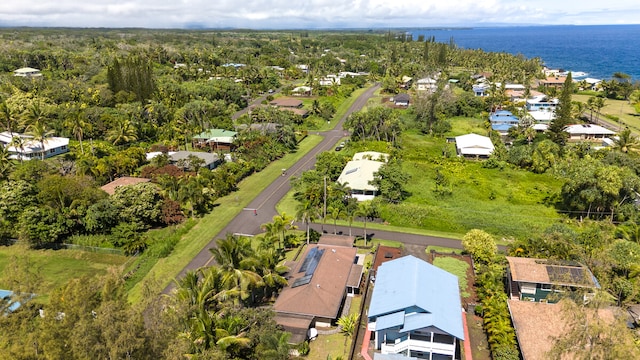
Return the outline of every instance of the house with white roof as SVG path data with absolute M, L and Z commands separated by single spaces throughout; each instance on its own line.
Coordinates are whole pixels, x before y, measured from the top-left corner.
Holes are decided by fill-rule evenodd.
M 341 83 L 341 79 L 338 75 L 332 74 L 330 74 L 326 76 L 319 79 L 318 80 L 318 84 L 321 86 L 325 86 L 340 85 Z
M 382 263 L 375 274 L 375 283 L 368 313 L 368 330 L 374 334 L 375 349 L 382 354 L 397 354 L 420 359 L 456 359 L 456 351 L 459 341 L 465 341 L 458 280 L 456 276 L 413 256 L 406 256 Z
M 23 67 L 25 68 L 21 68 L 14 71 L 14 76 L 31 78 L 32 77 L 41 77 L 42 75 L 41 71 L 38 69 L 27 67 Z
M 494 146 L 490 138 L 476 134 L 467 134 L 465 135 L 455 137 L 457 155 L 472 158 L 488 158 L 494 150 Z
M 580 141 L 601 142 L 605 138 L 615 135 L 615 132 L 598 125 L 590 124 L 575 124 L 567 126 L 564 130 L 569 134 L 569 141 L 573 141 L 575 142 Z
M 419 91 L 424 91 L 432 93 L 436 91 L 437 89 L 437 80 L 433 78 L 429 77 L 425 77 L 427 78 L 422 78 L 416 81 L 416 90 Z
M 533 118 L 536 123 L 543 124 L 550 124 L 551 122 L 555 117 L 555 111 L 554 111 L 550 109 L 545 109 L 547 110 L 539 110 L 529 111 L 527 114 Z
M 526 107 L 528 111 L 545 110 L 549 110 L 554 111 L 560 101 L 556 98 L 550 99 L 545 95 L 538 95 L 526 100 Z
M 378 194 L 378 188 L 370 183 L 374 180 L 374 176 L 379 170 L 381 166 L 388 161 L 389 154 L 373 152 L 361 152 L 354 155 L 353 159 L 346 164 L 337 180 L 338 183 L 348 186 L 351 190 L 351 196 L 359 201 L 371 200 Z
M 589 88 L 584 90 L 589 90 L 596 91 L 601 90 L 600 87 L 602 81 L 601 79 L 591 78 L 588 77 L 583 80 L 589 85 Z
M 0 134 L 0 144 L 5 147 L 10 154 L 10 158 L 20 160 L 42 159 L 44 154 L 44 158 L 49 158 L 69 151 L 69 139 L 60 137 L 51 137 L 45 138 L 43 142 L 34 140 L 33 136 L 15 133 L 10 133 L 6 131 L 1 133 Z M 14 137 L 21 138 L 22 146 L 15 145 L 13 141 Z

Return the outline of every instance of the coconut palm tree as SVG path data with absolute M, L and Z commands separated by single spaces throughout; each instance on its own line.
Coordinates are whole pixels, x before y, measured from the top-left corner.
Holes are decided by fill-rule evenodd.
M 14 149 L 20 149 L 20 153 L 18 156 L 20 162 L 22 163 L 23 161 L 24 148 L 25 142 L 23 137 L 19 135 L 11 134 L 13 135 L 11 141 L 8 145 L 14 147 Z
M 297 210 L 296 219 L 305 223 L 306 227 L 306 242 L 309 246 L 310 236 L 310 228 L 309 223 L 314 221 L 319 215 L 318 209 L 313 205 L 311 201 L 306 200 L 298 205 Z
M 371 203 L 370 201 L 366 201 L 358 204 L 358 208 L 355 213 L 354 215 L 357 217 L 362 217 L 364 220 L 364 246 L 368 245 L 367 244 L 367 220 L 371 212 Z
M 344 213 L 344 208 L 341 206 L 329 206 L 327 210 L 331 219 L 333 219 L 334 225 L 334 235 L 337 234 L 337 220 L 340 219 L 344 218 L 345 212 Z
M 107 136 L 107 140 L 111 141 L 114 145 L 125 144 L 137 140 L 137 132 L 134 126 L 130 120 L 123 118 L 119 118 L 116 122 L 113 128 L 108 131 Z
M 254 252 L 251 246 L 251 241 L 245 237 L 237 237 L 229 233 L 226 238 L 217 240 L 217 247 L 210 249 L 214 259 L 223 274 L 222 279 L 225 290 L 221 292 L 221 299 L 224 300 L 246 300 L 251 294 L 251 290 L 255 287 L 262 284 L 262 279 L 260 275 L 254 271 L 250 270 L 256 266 L 257 260 L 254 256 Z
M 17 129 L 18 124 L 18 120 L 15 113 L 11 107 L 4 101 L 0 105 L 0 119 L 4 128 L 11 134 Z
M 282 214 L 274 216 L 272 220 L 273 227 L 272 230 L 280 234 L 279 247 L 285 244 L 286 234 L 287 231 L 296 229 L 297 227 L 293 225 L 294 219 L 293 217 L 286 215 L 286 213 L 282 213 Z
M 47 142 L 47 138 L 53 136 L 53 130 L 49 130 L 45 124 L 41 121 L 35 121 L 28 125 L 27 130 L 28 135 L 32 136 L 33 141 L 39 142 L 40 144 L 41 157 L 44 161 L 46 153 L 45 148 L 45 143 Z
M 618 136 L 614 140 L 614 149 L 619 151 L 625 153 L 636 150 L 640 143 L 637 137 L 632 134 L 630 129 L 626 128 L 626 129 L 618 133 Z
M 89 123 L 85 121 L 85 116 L 82 110 L 78 109 L 74 109 L 68 116 L 64 124 L 69 128 L 71 132 L 76 138 L 79 141 L 81 149 L 81 153 L 84 154 L 83 144 L 83 140 L 86 130 L 90 127 Z
M 0 145 L 0 179 L 5 179 L 10 173 L 13 167 L 13 163 L 11 159 L 10 160 L 10 155 L 6 148 L 4 146 Z

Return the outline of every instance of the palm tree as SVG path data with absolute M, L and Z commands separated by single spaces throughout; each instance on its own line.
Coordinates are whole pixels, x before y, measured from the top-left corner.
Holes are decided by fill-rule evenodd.
M 245 237 L 237 237 L 229 233 L 226 238 L 217 240 L 217 247 L 210 250 L 223 275 L 222 277 L 225 291 L 221 292 L 221 300 L 236 299 L 246 300 L 250 296 L 252 288 L 263 283 L 260 275 L 250 269 L 255 267 L 257 262 L 249 239 Z
M 310 238 L 310 228 L 309 223 L 314 221 L 318 215 L 318 209 L 313 205 L 311 201 L 306 200 L 298 205 L 296 217 L 298 221 L 304 222 L 306 226 L 306 242 L 309 246 Z
M 111 141 L 114 145 L 125 144 L 137 140 L 136 130 L 132 123 L 129 119 L 121 118 L 116 121 L 116 122 L 114 127 L 108 131 L 107 136 L 107 140 Z
M 600 111 L 605 105 L 605 98 L 598 96 L 596 97 L 590 97 L 587 101 L 587 107 L 590 109 L 591 113 L 591 121 L 593 124 L 593 111 L 595 110 L 596 114 L 600 115 Z
M 219 268 L 215 267 L 210 267 L 188 272 L 182 279 L 176 282 L 176 289 L 174 294 L 174 298 L 180 307 L 181 303 L 186 313 L 182 319 L 185 319 L 184 330 L 180 336 L 189 340 L 191 347 L 191 352 L 202 352 L 214 346 L 216 342 L 215 319 L 220 304 L 218 301 L 219 295 L 223 289 L 223 274 Z
M 274 292 L 287 285 L 288 281 L 283 275 L 290 269 L 282 263 L 284 256 L 282 251 L 272 247 L 260 249 L 255 256 L 258 261 L 254 269 L 258 273 L 262 276 L 262 280 L 264 284 L 264 296 L 269 299 Z
M 364 245 L 366 248 L 367 242 L 367 229 L 366 231 L 367 220 L 371 211 L 371 203 L 370 201 L 360 202 L 358 208 L 355 213 L 355 216 L 359 217 L 363 217 L 364 221 Z
M 48 114 L 46 108 L 43 108 L 40 102 L 36 101 L 29 106 L 24 114 L 24 123 L 29 125 L 33 125 L 37 124 L 44 123 Z
M 284 244 L 286 237 L 286 231 L 297 229 L 295 225 L 293 225 L 294 218 L 290 216 L 286 215 L 286 213 L 282 213 L 281 215 L 277 215 L 273 217 L 272 221 L 273 227 L 273 231 L 280 233 L 280 240 L 281 244 L 279 246 Z
M 74 109 L 69 115 L 66 121 L 66 126 L 69 127 L 72 133 L 76 138 L 79 142 L 81 147 L 81 153 L 84 154 L 83 143 L 82 141 L 85 133 L 85 129 L 89 128 L 89 124 L 84 119 L 85 117 L 83 111 L 79 109 Z
M 6 129 L 12 136 L 18 125 L 18 121 L 16 115 L 11 107 L 4 101 L 0 105 L 0 119 L 5 129 Z
M 0 179 L 5 179 L 10 173 L 13 167 L 13 163 L 11 159 L 10 160 L 10 155 L 6 148 L 4 146 L 0 145 Z
M 331 206 L 326 210 L 328 210 L 330 218 L 333 219 L 334 225 L 334 235 L 337 234 L 337 221 L 338 219 L 342 219 L 344 216 L 344 208 L 341 206 Z
M 626 128 L 626 129 L 622 131 L 618 134 L 617 138 L 614 138 L 614 149 L 615 149 L 624 153 L 628 153 L 629 151 L 633 151 L 637 149 L 637 148 L 640 143 L 637 137 L 632 134 L 630 129 Z
M 18 157 L 21 163 L 23 162 L 24 147 L 25 143 L 23 136 L 12 134 L 12 138 L 10 143 L 8 145 L 14 147 L 14 149 L 20 149 L 20 153 Z
M 45 146 L 45 142 L 47 142 L 47 138 L 53 136 L 53 131 L 48 129 L 45 124 L 41 121 L 35 121 L 30 124 L 27 128 L 27 134 L 32 136 L 33 140 L 39 142 L 41 151 L 42 160 L 44 160 L 46 155 Z

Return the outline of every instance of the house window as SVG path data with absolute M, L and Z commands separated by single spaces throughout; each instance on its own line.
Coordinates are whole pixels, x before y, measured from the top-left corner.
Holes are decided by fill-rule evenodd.
M 442 334 L 434 334 L 433 341 L 433 342 L 447 344 L 453 344 L 454 340 L 455 339 L 451 336 Z
M 53 154 L 57 151 L 54 149 L 53 149 L 49 150 L 50 155 L 51 154 Z
M 551 291 L 552 285 L 550 284 L 541 284 L 541 290 L 547 291 Z
M 62 147 L 61 145 L 61 150 L 66 150 L 67 148 L 67 146 L 63 145 Z

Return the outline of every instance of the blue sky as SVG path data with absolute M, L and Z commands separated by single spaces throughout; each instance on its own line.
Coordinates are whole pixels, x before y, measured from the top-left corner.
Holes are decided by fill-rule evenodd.
M 17 0 L 0 1 L 0 26 L 127 27 L 174 28 L 206 27 L 211 28 L 225 27 L 258 29 L 317 28 L 377 28 L 400 27 L 468 26 L 494 25 L 498 24 L 525 25 L 535 24 L 552 25 L 640 24 L 640 7 L 635 0 L 582 0 L 347 0 L 112 0 Z

